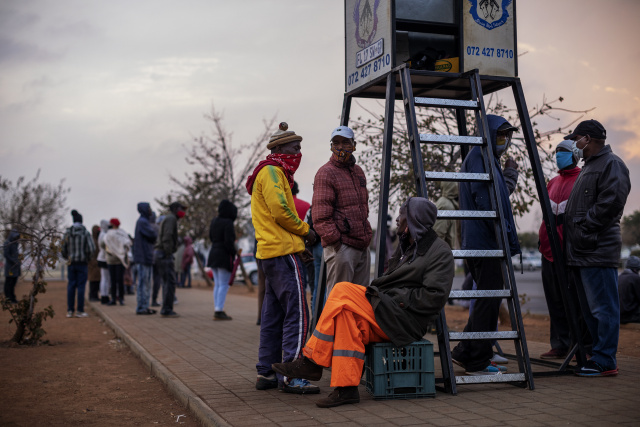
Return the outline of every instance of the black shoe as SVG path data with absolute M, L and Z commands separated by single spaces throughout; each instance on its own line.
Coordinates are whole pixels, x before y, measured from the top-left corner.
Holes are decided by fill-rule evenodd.
M 109 303 L 109 297 L 103 296 L 102 298 L 101 296 L 100 302 L 101 300 L 101 304 L 106 305 Z
M 275 372 L 287 377 L 294 378 L 302 378 L 314 381 L 319 381 L 322 377 L 323 371 L 323 367 L 316 364 L 307 357 L 303 357 L 294 361 L 286 363 L 278 363 L 272 364 L 272 368 Z
M 278 387 L 278 381 L 276 376 L 277 375 L 273 374 L 269 376 L 257 375 L 256 388 L 258 390 L 266 390 L 276 388 Z
M 347 387 L 336 387 L 334 391 L 330 393 L 328 397 L 320 400 L 316 401 L 316 405 L 321 408 L 329 408 L 339 406 L 345 404 L 352 404 L 360 402 L 359 394 L 357 386 L 351 386 Z
M 163 317 L 170 318 L 174 318 L 181 317 L 176 312 L 172 311 L 169 312 L 161 313 L 162 318 Z
M 119 301 L 119 303 L 122 307 L 123 306 L 125 305 L 124 300 L 122 297 Z
M 232 320 L 232 317 L 228 316 L 224 311 L 219 311 L 214 313 L 213 320 Z
M 115 300 L 112 300 L 110 301 L 105 305 L 111 306 L 113 306 L 117 305 L 117 302 Z
M 160 307 L 160 304 L 155 301 L 153 301 L 151 305 L 153 307 Z
M 260 326 L 261 324 L 261 319 L 259 319 L 261 318 L 257 319 L 256 325 Z

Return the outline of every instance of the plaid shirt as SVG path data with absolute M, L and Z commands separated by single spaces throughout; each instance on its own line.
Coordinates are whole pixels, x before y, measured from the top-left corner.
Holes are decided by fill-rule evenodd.
M 312 203 L 312 216 L 315 230 L 321 238 L 323 248 L 339 242 L 358 249 L 364 249 L 368 247 L 372 236 L 371 226 L 368 220 L 369 210 L 365 175 L 361 168 L 355 164 L 355 159 L 347 163 L 340 163 L 331 156 L 330 161 L 319 169 L 314 179 L 314 191 Z
M 87 263 L 96 249 L 92 236 L 83 225 L 75 225 L 68 228 L 63 238 L 62 251 L 62 257 L 72 263 Z

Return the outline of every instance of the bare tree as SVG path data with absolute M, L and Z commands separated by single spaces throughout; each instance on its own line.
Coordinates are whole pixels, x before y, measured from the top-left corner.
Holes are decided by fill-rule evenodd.
M 238 231 L 240 232 L 249 218 L 250 198 L 245 187 L 246 179 L 265 154 L 267 141 L 274 130 L 275 118 L 263 121 L 263 130 L 252 143 L 235 146 L 232 141 L 232 133 L 226 130 L 223 121 L 223 115 L 212 106 L 210 113 L 204 116 L 211 124 L 211 133 L 193 137 L 191 143 L 185 146 L 187 153 L 186 162 L 194 167 L 194 171 L 185 175 L 182 179 L 172 176 L 170 181 L 178 187 L 157 202 L 166 209 L 171 202 L 178 200 L 188 205 L 188 215 L 179 223 L 181 234 L 189 234 L 195 239 L 207 239 L 210 222 L 217 214 L 217 209 L 221 200 L 228 199 L 238 207 Z
M 565 100 L 561 97 L 548 102 L 544 96 L 541 105 L 533 107 L 529 112 L 543 168 L 547 176 L 556 170 L 553 150 L 552 137 L 565 131 L 591 110 L 571 110 L 556 106 Z M 406 126 L 404 111 L 396 109 L 393 127 L 394 131 L 390 184 L 390 207 L 397 208 L 407 197 L 415 194 L 410 146 Z M 359 105 L 365 112 L 365 117 L 360 116 L 354 121 L 353 128 L 358 135 L 357 140 L 367 147 L 360 155 L 360 163 L 368 177 L 369 192 L 377 194 L 380 184 L 381 156 L 384 131 L 384 115 Z M 516 135 L 507 155 L 518 162 L 521 176 L 513 196 L 513 210 L 516 215 L 523 215 L 537 199 L 537 193 L 523 137 Z M 461 166 L 461 146 L 453 145 L 421 144 L 424 170 L 443 171 L 459 171 Z M 422 108 L 416 111 L 419 131 L 423 133 L 450 135 L 459 134 L 454 109 Z M 486 113 L 499 115 L 505 118 L 516 127 L 521 127 L 517 111 L 506 106 L 496 95 L 492 93 L 486 101 Z M 551 129 L 541 130 L 535 120 L 543 116 L 555 121 L 566 120 L 567 122 Z M 428 197 L 435 201 L 440 195 L 440 187 L 434 182 L 427 182 Z M 467 112 L 468 135 L 476 134 L 475 118 L 472 112 Z

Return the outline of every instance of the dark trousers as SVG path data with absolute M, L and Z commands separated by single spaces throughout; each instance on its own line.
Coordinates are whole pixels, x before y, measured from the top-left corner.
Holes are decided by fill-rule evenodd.
M 111 283 L 110 292 L 112 301 L 116 301 L 119 299 L 122 303 L 124 300 L 124 272 L 125 270 L 124 265 L 120 264 L 110 265 L 112 264 L 108 265 Z
M 90 281 L 89 283 L 90 287 L 89 292 L 89 297 L 90 301 L 98 301 L 99 299 L 99 291 L 100 281 Z
M 159 266 L 159 259 L 158 261 L 154 261 L 153 266 L 153 271 L 152 273 L 153 277 L 152 300 L 152 302 L 157 302 L 157 298 L 160 290 L 162 287 L 162 279 L 160 273 Z
M 562 353 L 568 352 L 571 347 L 571 336 L 568 318 L 565 309 L 563 302 L 563 297 L 561 291 L 560 286 L 564 286 L 569 293 L 569 289 L 566 280 L 556 280 L 553 264 L 550 260 L 549 262 L 543 255 L 541 272 L 542 276 L 542 281 L 550 318 L 550 342 L 551 348 L 557 350 Z
M 174 257 L 171 255 L 158 260 L 157 261 L 160 278 L 161 277 L 163 302 L 162 303 L 161 314 L 168 314 L 172 312 L 175 297 L 176 281 L 177 283 L 174 265 Z
M 484 369 L 490 364 L 490 360 L 493 356 L 492 344 L 491 340 L 470 340 L 459 342 L 452 352 L 452 358 L 461 362 L 465 367 L 467 371 L 480 371 Z M 477 298 L 474 303 L 474 307 L 469 316 L 468 322 L 463 332 L 494 332 L 498 321 L 499 309 L 501 302 L 501 298 Z M 480 259 L 468 259 L 467 263 L 478 290 L 498 290 L 504 288 L 500 259 L 482 258 Z
M 306 341 L 306 334 L 309 326 L 308 310 L 305 289 L 305 279 L 299 255 L 287 255 L 258 261 L 258 267 L 263 270 L 266 278 L 264 299 L 262 307 L 260 337 L 259 360 L 256 366 L 259 375 L 269 375 L 273 372 L 271 368 L 272 363 L 290 362 L 302 356 L 302 349 Z M 278 374 L 279 382 L 283 381 L 282 377 Z
M 11 276 L 9 277 L 5 277 L 4 290 L 5 297 L 9 300 L 13 302 L 16 302 L 15 287 L 17 283 L 18 277 L 16 276 Z
M 67 267 L 68 278 L 67 299 L 68 307 L 68 311 L 73 312 L 77 293 L 77 312 L 84 312 L 85 288 L 88 275 L 88 266 L 85 264 L 72 264 Z

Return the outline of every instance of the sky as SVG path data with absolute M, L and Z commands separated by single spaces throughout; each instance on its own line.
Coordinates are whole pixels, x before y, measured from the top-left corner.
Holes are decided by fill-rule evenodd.
M 254 141 L 263 128 L 263 118 L 283 121 L 304 138 L 302 166 L 295 175 L 301 189 L 300 198 L 311 201 L 314 172 L 329 159 L 329 138 L 332 129 L 339 124 L 344 88 L 344 8 L 342 0 L 305 1 L 219 0 L 150 1 L 25 0 L 0 2 L 0 176 L 16 181 L 19 176 L 33 177 L 39 169 L 41 181 L 56 183 L 63 179 L 71 189 L 66 205 L 81 212 L 87 225 L 118 216 L 124 229 L 133 234 L 139 201 L 153 202 L 171 189 L 170 175 L 180 177 L 189 171 L 184 145 L 194 136 L 211 130 L 204 117 L 213 107 L 223 113 L 226 129 L 232 132 L 235 145 Z M 640 84 L 637 76 L 640 65 L 640 1 L 632 0 L 593 0 L 517 1 L 518 51 L 527 53 L 519 58 L 519 73 L 529 108 L 539 104 L 543 98 L 564 97 L 563 107 L 579 110 L 596 108 L 584 118 L 599 119 L 608 130 L 608 142 L 630 169 L 632 189 L 624 214 L 640 209 Z M 537 230 L 542 217 L 537 209 L 517 222 L 522 231 Z M 550 118 L 540 126 L 558 126 Z

